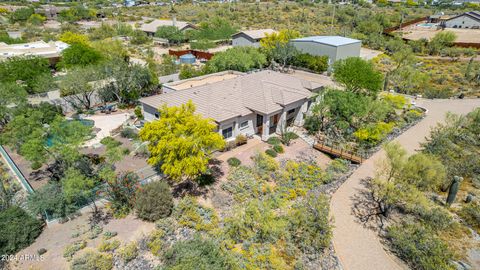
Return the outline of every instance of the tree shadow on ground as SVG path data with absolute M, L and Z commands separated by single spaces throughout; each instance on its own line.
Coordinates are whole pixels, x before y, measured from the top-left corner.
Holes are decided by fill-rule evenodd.
M 112 214 L 108 212 L 104 212 L 102 208 L 96 208 L 92 206 L 92 214 L 88 219 L 88 223 L 90 226 L 92 228 L 98 225 L 107 225 L 112 218 L 113 218 Z
M 353 204 L 352 209 L 352 213 L 356 218 L 356 222 L 360 223 L 366 228 L 376 231 L 385 227 L 385 222 L 386 220 L 382 213 L 379 209 L 379 203 L 375 200 L 375 196 L 371 189 L 372 185 L 372 178 L 368 178 L 360 180 L 363 188 L 356 190 L 358 191 L 352 198 Z
M 208 193 L 211 186 L 217 182 L 224 174 L 221 168 L 222 161 L 217 159 L 213 159 L 209 161 L 209 166 L 206 173 L 199 176 L 194 180 L 187 180 L 172 186 L 173 188 L 172 193 L 175 198 L 183 197 L 187 195 L 194 196 L 202 196 L 206 197 Z

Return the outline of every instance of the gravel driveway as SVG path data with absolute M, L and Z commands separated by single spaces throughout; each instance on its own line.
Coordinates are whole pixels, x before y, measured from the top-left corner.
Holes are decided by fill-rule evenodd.
M 386 252 L 379 238 L 375 232 L 358 223 L 356 218 L 353 214 L 352 209 L 354 196 L 364 190 L 361 180 L 367 177 L 373 177 L 375 169 L 374 165 L 385 157 L 384 150 L 378 152 L 360 166 L 342 186 L 334 194 L 331 201 L 331 213 L 334 220 L 333 241 L 334 247 L 344 270 L 383 270 L 406 269 L 407 267 L 396 257 Z M 424 141 L 429 134 L 431 128 L 439 122 L 444 120 L 445 115 L 448 111 L 460 114 L 465 114 L 480 106 L 480 99 L 453 100 L 422 100 L 420 99 L 416 101 L 418 105 L 428 109 L 427 116 L 419 123 L 395 139 L 399 143 L 411 154 L 419 148 L 419 144 Z

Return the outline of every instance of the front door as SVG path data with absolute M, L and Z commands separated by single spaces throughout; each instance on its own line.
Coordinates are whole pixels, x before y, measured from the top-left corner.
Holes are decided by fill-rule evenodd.
M 263 133 L 263 115 L 257 114 L 256 123 L 257 134 L 258 134 L 262 135 Z

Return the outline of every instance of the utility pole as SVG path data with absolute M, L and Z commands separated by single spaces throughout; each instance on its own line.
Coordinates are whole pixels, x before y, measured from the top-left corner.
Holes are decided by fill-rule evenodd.
M 333 32 L 334 22 L 336 7 L 335 2 L 333 5 L 333 10 L 331 24 L 331 32 L 332 36 L 334 34 Z

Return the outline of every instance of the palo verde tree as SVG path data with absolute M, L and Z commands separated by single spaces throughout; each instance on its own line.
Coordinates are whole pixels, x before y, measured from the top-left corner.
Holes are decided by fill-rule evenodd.
M 283 29 L 277 33 L 275 32 L 268 34 L 270 33 L 265 33 L 265 38 L 261 39 L 260 44 L 263 49 L 267 50 L 271 50 L 280 45 L 281 46 L 288 44 L 291 39 L 294 39 L 300 37 L 300 33 L 298 31 L 294 30 L 287 29 Z
M 28 56 L 26 57 L 13 57 L 0 63 L 0 82 L 5 83 L 9 82 L 16 83 L 22 87 L 30 94 L 48 91 L 52 88 L 53 80 L 48 61 L 44 58 L 33 56 Z
M 386 159 L 378 165 L 376 176 L 371 182 L 372 199 L 377 206 L 377 213 L 388 218 L 393 208 L 400 207 L 407 211 L 417 211 L 412 209 L 426 208 L 429 207 L 424 192 L 438 190 L 445 180 L 446 176 L 445 168 L 439 160 L 433 156 L 420 153 L 415 154 L 408 157 L 406 150 L 401 147 L 398 143 L 389 143 L 384 146 L 386 154 Z
M 368 96 L 376 97 L 378 93 L 382 88 L 383 76 L 380 72 L 375 69 L 372 63 L 364 60 L 359 57 L 352 57 L 340 60 L 334 63 L 333 67 L 334 71 L 333 78 L 339 83 L 344 86 L 347 91 L 351 92 L 364 94 Z
M 100 62 L 102 59 L 102 55 L 97 51 L 88 45 L 80 43 L 75 43 L 66 48 L 62 53 L 62 59 L 58 65 L 67 68 L 71 68 L 77 66 L 86 66 Z
M 159 109 L 160 119 L 146 124 L 139 133 L 141 140 L 150 142 L 148 148 L 151 154 L 148 163 L 152 165 L 158 165 L 165 174 L 176 181 L 191 180 L 207 171 L 207 167 L 212 151 L 223 148 L 225 142 L 219 133 L 215 132 L 216 126 L 211 119 L 205 119 L 200 115 L 195 113 L 195 105 L 190 101 L 178 107 L 170 107 L 164 106 Z
M 132 64 L 119 59 L 115 59 L 102 66 L 102 72 L 106 78 L 110 78 L 109 82 L 100 90 L 100 95 L 104 97 L 105 100 L 109 101 L 114 100 L 123 104 L 131 104 L 136 102 L 141 95 L 150 92 L 154 87 L 157 81 L 154 74 L 146 67 L 136 64 Z
M 99 89 L 94 88 L 95 81 L 99 80 L 103 78 L 102 74 L 98 71 L 98 67 L 94 66 L 89 66 L 85 67 L 78 67 L 74 68 L 67 73 L 59 84 L 60 92 L 64 99 L 74 108 L 78 110 L 89 110 L 93 104 L 92 103 L 95 91 Z

